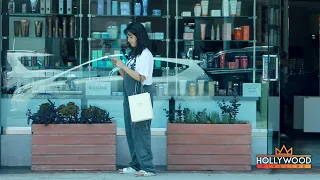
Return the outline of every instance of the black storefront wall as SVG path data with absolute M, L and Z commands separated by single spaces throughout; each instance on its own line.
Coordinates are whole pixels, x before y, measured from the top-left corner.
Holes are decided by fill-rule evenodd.
M 1 162 L 2 162 L 1 159 L 1 153 L 2 155 L 1 151 L 2 147 L 1 149 L 2 140 L 1 142 L 2 136 L 2 123 L 1 118 L 0 119 L 0 167 L 2 163 Z M 1 68 L 2 66 L 2 55 L 1 57 L 2 52 L 0 54 L 0 66 Z M 0 0 L 0 9 L 2 15 L 2 0 Z M 0 22 L 1 26 L 4 25 L 2 23 L 2 16 L 0 16 Z M 0 50 L 2 51 L 2 41 L 0 41 Z M 2 26 L 0 30 L 0 37 L 2 37 Z M 1 74 L 0 79 L 0 84 L 2 84 L 2 76 Z M 2 69 L 0 68 L 1 70 L 0 74 L 1 73 L 2 74 Z M 1 92 L 0 90 L 0 95 L 2 96 Z M 1 108 L 1 102 L 0 104 L 0 110 Z M 0 112 L 0 117 L 1 117 L 1 110 Z

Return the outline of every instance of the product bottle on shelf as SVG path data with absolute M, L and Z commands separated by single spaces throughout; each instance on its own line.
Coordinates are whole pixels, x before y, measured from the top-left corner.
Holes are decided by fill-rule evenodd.
M 221 39 L 220 36 L 220 27 L 218 23 L 216 33 L 217 33 L 216 38 L 216 40 L 220 40 Z
M 45 56 L 44 59 L 44 65 L 45 67 L 50 66 L 50 61 L 49 56 Z M 48 51 L 45 47 L 44 52 L 46 55 L 48 52 Z
M 24 13 L 27 13 L 27 0 L 22 0 L 22 11 L 20 12 Z
M 14 0 L 10 0 L 8 3 L 8 13 L 15 13 L 15 4 Z

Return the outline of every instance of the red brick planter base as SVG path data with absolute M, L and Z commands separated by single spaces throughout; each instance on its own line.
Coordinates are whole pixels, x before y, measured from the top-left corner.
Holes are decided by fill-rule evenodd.
M 186 171 L 190 170 L 199 171 L 203 170 L 222 171 L 251 171 L 251 134 L 252 130 L 250 124 L 168 124 L 167 133 L 167 170 L 182 170 Z
M 116 124 L 59 124 L 47 125 L 49 126 L 39 125 L 32 125 L 32 165 L 31 169 L 35 171 L 44 170 L 116 170 Z

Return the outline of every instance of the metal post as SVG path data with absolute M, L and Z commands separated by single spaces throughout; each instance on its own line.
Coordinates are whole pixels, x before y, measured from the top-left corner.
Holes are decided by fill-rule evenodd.
M 0 70 L 1 68 L 0 74 L 1 72 L 0 84 L 2 84 L 2 58 L 3 53 L 2 52 L 2 26 L 0 29 L 0 36 L 1 40 L 0 45 Z M 2 133 L 2 123 L 0 118 L 0 168 L 1 166 L 1 142 L 2 144 L 1 140 L 2 138 L 1 139 Z M 1 0 L 0 1 L 0 12 L 2 13 L 2 5 L 3 1 Z M 0 17 L 0 24 L 2 24 L 2 15 Z M 2 97 L 2 93 L 0 90 L 0 97 Z M 1 108 L 1 102 L 0 104 L 0 110 Z M 2 113 L 1 111 L 0 114 Z
M 256 19 L 257 21 L 256 10 L 257 6 L 256 4 L 256 0 L 254 0 L 253 3 L 253 31 L 254 29 L 253 34 L 253 83 L 257 82 L 256 81 Z

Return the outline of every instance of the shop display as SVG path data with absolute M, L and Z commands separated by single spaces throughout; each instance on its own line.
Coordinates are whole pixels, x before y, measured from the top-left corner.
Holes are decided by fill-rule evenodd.
M 152 11 L 152 15 L 155 16 L 161 16 L 161 10 L 159 9 L 153 9 Z
M 180 95 L 182 96 L 186 95 L 187 81 L 188 80 L 179 80 L 179 87 Z
M 9 0 L 8 5 L 8 13 L 15 13 L 15 1 L 13 0 Z
M 19 21 L 14 21 L 14 33 L 15 37 L 19 37 L 20 36 L 21 22 Z
M 35 27 L 35 31 L 36 37 L 42 37 L 43 23 L 42 21 L 34 21 Z
M 69 36 L 70 38 L 74 38 L 75 36 L 75 21 L 74 17 L 70 17 L 69 26 Z
M 206 24 L 200 24 L 201 28 L 201 39 L 204 40 L 205 40 L 206 32 Z
M 165 21 L 170 18 L 168 15 L 166 10 L 167 4 L 162 7 L 159 6 L 152 9 L 149 8 L 149 0 L 135 1 L 125 1 L 107 0 L 97 1 L 89 0 L 90 7 L 89 10 L 88 23 L 89 25 L 88 30 L 89 34 L 88 43 L 88 53 L 89 59 L 101 58 L 101 57 L 114 54 L 125 54 L 129 50 L 127 40 L 127 36 L 124 32 L 130 22 L 140 22 L 146 29 L 149 37 L 150 43 L 155 44 L 159 47 L 157 52 L 152 51 L 154 56 L 158 55 L 157 57 L 169 57 L 169 51 L 168 28 L 165 27 L 169 25 L 169 23 Z M 91 64 L 93 68 L 114 68 L 107 57 L 104 62 L 95 62 Z M 155 61 L 154 69 L 162 69 L 162 65 L 161 61 Z M 164 25 L 160 28 L 153 28 L 153 24 L 158 23 L 159 19 Z M 163 89 L 163 83 L 156 86 L 159 94 L 159 88 Z M 120 57 L 125 63 L 126 57 Z M 170 86 L 170 83 L 164 83 L 164 86 Z M 114 75 L 117 70 L 109 74 L 110 75 Z M 142 16 L 148 16 L 147 19 Z M 165 47 L 164 49 L 160 49 L 160 47 Z M 169 92 L 164 94 L 171 94 Z M 114 18 L 111 16 L 117 16 Z M 153 30 L 157 29 L 157 31 Z
M 208 16 L 208 12 L 209 0 L 202 0 L 201 2 L 202 16 Z
M 230 8 L 230 12 L 231 16 L 237 16 L 237 0 L 230 0 L 229 4 Z
M 72 10 L 73 8 L 72 4 L 72 0 L 67 0 L 67 14 L 72 14 Z
M 22 13 L 27 13 L 27 0 L 22 0 L 21 5 Z
M 196 90 L 197 92 L 196 85 L 195 83 L 191 83 L 190 82 L 189 87 L 190 96 L 196 96 Z
M 38 1 L 39 0 L 30 0 L 31 6 L 31 11 L 32 13 L 36 13 L 36 9 Z
M 207 95 L 211 96 L 215 96 L 215 81 L 210 81 L 209 83 L 208 81 L 208 86 L 209 94 Z
M 82 21 L 80 16 L 71 14 L 74 8 L 71 0 L 57 0 L 54 4 L 52 0 L 23 0 L 19 1 L 13 0 L 8 1 L 8 12 L 5 8 L 2 18 L 9 22 L 6 30 L 3 31 L 2 36 L 7 40 L 2 42 L 3 46 L 3 51 L 8 51 L 15 49 L 24 50 L 28 52 L 33 52 L 51 54 L 48 56 L 29 56 L 19 58 L 19 63 L 24 66 L 24 70 L 26 74 L 30 73 L 39 69 L 53 69 L 58 72 L 62 69 L 67 69 L 81 62 L 82 55 L 79 55 L 82 49 L 82 43 L 77 43 L 83 40 L 80 38 L 72 39 L 76 37 L 76 22 L 79 22 L 79 26 L 81 27 Z M 38 78 L 50 77 L 54 75 L 53 73 L 40 73 Z M 77 8 L 79 14 L 82 13 L 80 8 Z M 50 56 L 54 56 L 55 58 L 48 57 Z M 24 84 L 29 80 L 25 80 Z M 76 3 L 80 3 L 80 0 Z
M 193 9 L 194 20 L 187 23 L 183 23 L 184 28 L 183 39 L 188 41 L 182 41 L 177 37 L 176 43 L 185 42 L 184 50 L 179 48 L 183 46 L 177 46 L 176 53 L 185 58 L 200 60 L 199 66 L 204 69 L 211 69 L 209 68 L 230 70 L 247 69 L 251 68 L 251 60 L 245 53 L 230 57 L 223 53 L 216 57 L 216 52 L 203 52 L 195 48 L 196 44 L 202 40 L 209 41 L 222 41 L 225 45 L 224 41 L 232 43 L 238 41 L 250 41 L 251 24 L 239 23 L 234 24 L 232 21 L 215 21 L 215 16 L 220 12 L 221 16 L 226 16 L 232 18 L 237 18 L 240 14 L 242 6 L 240 0 L 221 0 L 220 5 L 213 9 L 212 0 L 201 0 L 200 2 L 182 12 L 177 8 L 177 15 L 188 15 Z M 89 13 L 94 16 L 88 16 L 89 20 L 89 56 L 98 58 L 106 55 L 116 53 L 126 47 L 126 36 L 123 32 L 128 22 L 105 23 L 96 31 L 94 26 L 98 25 L 92 23 L 96 17 L 93 15 L 101 15 L 100 19 L 105 15 L 126 16 L 130 15 L 141 16 L 149 15 L 148 12 L 153 16 L 160 16 L 163 10 L 159 7 L 153 7 L 153 9 L 148 9 L 150 3 L 149 0 L 122 2 L 111 0 L 97 0 L 94 7 L 92 5 Z M 59 15 L 48 16 L 45 21 L 30 21 L 27 19 L 20 21 L 14 22 L 14 37 L 29 37 L 29 23 L 35 23 L 35 37 L 62 38 L 72 38 L 76 37 L 76 17 L 72 16 L 58 16 L 71 13 L 68 9 L 72 5 L 70 0 L 59 0 L 53 9 L 52 5 L 52 0 L 31 0 L 27 2 L 31 5 L 31 12 L 40 14 L 44 6 L 47 14 L 49 8 Z M 166 41 L 166 32 L 154 32 L 152 28 L 152 23 L 157 22 L 156 19 L 149 20 L 149 16 L 147 21 L 139 20 L 147 29 L 151 41 L 156 40 L 162 40 L 169 47 L 169 41 Z M 196 95 L 202 95 L 207 93 L 202 92 L 202 84 L 196 83 Z M 8 4 L 8 11 L 12 7 L 10 11 L 16 11 L 13 7 L 15 4 L 15 0 L 10 0 Z M 164 64 L 159 61 L 155 61 L 155 69 L 161 69 Z M 178 94 L 186 94 L 187 84 L 184 89 L 178 90 Z M 204 89 L 209 88 L 209 84 L 204 83 Z M 40 11 L 36 8 L 32 8 L 35 4 L 40 7 Z M 183 81 L 177 83 L 184 87 Z M 191 79 L 187 81 L 197 81 L 197 79 Z M 22 1 L 22 7 L 26 1 Z M 28 13 L 28 9 L 22 11 Z M 182 18 L 176 18 L 179 22 Z M 175 75 L 171 71 L 169 75 Z M 202 21 L 197 21 L 198 17 Z M 186 68 L 186 64 L 181 67 Z M 166 57 L 161 54 L 160 57 Z M 44 37 L 42 33 L 45 33 Z
M 198 94 L 199 96 L 203 96 L 204 94 L 205 81 L 203 80 L 198 80 Z
M 131 12 L 130 7 L 130 3 L 128 2 L 120 2 L 120 15 L 129 16 L 130 14 L 130 10 Z
M 195 4 L 194 9 L 194 16 L 198 16 L 197 17 L 201 15 L 201 4 Z
M 135 3 L 134 11 L 136 16 L 140 16 L 141 14 L 141 3 Z
M 52 9 L 53 3 L 52 5 L 52 0 L 21 0 L 21 4 L 19 2 L 19 5 L 21 5 L 21 10 L 22 11 L 18 12 L 16 10 L 16 6 L 15 0 L 9 0 L 8 5 L 8 13 L 34 13 L 47 14 L 51 14 L 53 13 Z M 57 6 L 57 12 L 54 12 L 61 15 L 66 14 L 71 15 L 73 12 L 73 7 L 72 0 L 58 0 Z M 37 9 L 39 6 L 39 10 Z M 29 5 L 27 4 L 30 4 L 30 7 Z M 18 8 L 19 9 L 20 11 L 20 8 Z
M 21 37 L 28 37 L 29 35 L 29 29 L 30 21 L 28 20 L 22 19 L 20 20 L 21 26 Z
M 106 0 L 106 4 L 107 8 L 106 7 L 107 12 L 106 13 L 107 15 L 111 15 L 112 13 L 112 0 Z
M 112 1 L 112 15 L 118 15 L 118 1 Z
M 220 40 L 221 39 L 220 32 L 220 25 L 219 24 L 217 25 L 216 34 L 217 32 L 216 36 L 216 40 Z
M 147 16 L 148 14 L 148 0 L 142 0 L 143 8 L 143 16 Z
M 215 40 L 215 32 L 214 25 L 212 25 L 211 32 L 211 40 Z
M 98 8 L 97 12 L 99 12 L 96 14 L 100 15 L 103 15 L 104 13 L 104 0 L 98 0 L 98 4 L 97 8 Z
M 55 17 L 54 26 L 53 30 L 54 34 L 54 35 L 57 39 L 59 36 L 59 29 L 60 31 L 59 26 L 59 18 L 57 17 Z

